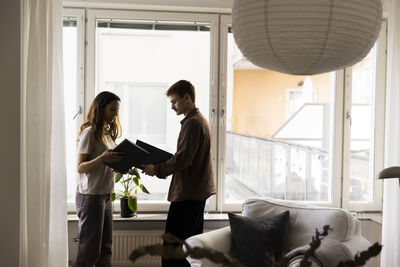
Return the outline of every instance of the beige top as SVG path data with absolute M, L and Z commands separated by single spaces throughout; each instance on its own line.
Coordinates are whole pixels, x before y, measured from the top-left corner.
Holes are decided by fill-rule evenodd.
M 77 187 L 77 192 L 84 194 L 109 194 L 113 192 L 114 188 L 114 184 L 113 173 L 112 169 L 103 164 L 95 169 L 89 172 L 80 174 L 79 181 Z M 108 135 L 106 138 L 107 145 L 104 144 L 96 140 L 91 126 L 83 130 L 80 137 L 77 150 L 77 154 L 84 154 L 89 155 L 88 160 L 92 160 L 100 155 L 108 149 L 115 147 L 115 143 Z

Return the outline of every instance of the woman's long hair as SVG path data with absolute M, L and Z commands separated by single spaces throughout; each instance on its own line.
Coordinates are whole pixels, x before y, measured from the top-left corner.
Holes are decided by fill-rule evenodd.
M 91 104 L 84 123 L 81 125 L 78 140 L 83 130 L 90 126 L 92 126 L 96 140 L 104 144 L 106 144 L 104 137 L 108 134 L 112 139 L 114 141 L 120 136 L 121 132 L 121 126 L 119 120 L 119 115 L 117 115 L 114 121 L 110 123 L 104 121 L 104 113 L 106 105 L 116 100 L 120 101 L 119 97 L 113 93 L 107 91 L 103 91 L 97 95 Z

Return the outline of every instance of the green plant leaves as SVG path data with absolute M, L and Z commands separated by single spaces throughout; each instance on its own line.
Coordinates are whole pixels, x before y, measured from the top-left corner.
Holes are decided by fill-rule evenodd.
M 140 183 L 140 175 L 137 169 L 138 168 L 136 168 L 128 170 L 128 174 L 116 173 L 114 178 L 115 182 L 116 183 L 120 182 L 123 186 L 123 190 L 119 192 L 122 193 L 117 195 L 114 193 L 110 194 L 113 201 L 118 197 L 124 197 L 128 198 L 128 206 L 129 206 L 131 210 L 135 210 L 136 212 L 137 206 L 137 199 L 135 198 L 138 192 L 138 187 L 140 188 L 143 193 L 150 194 L 150 193 L 144 185 Z M 131 199 L 132 196 L 134 200 L 134 201 L 129 199 Z
M 151 194 L 150 193 L 147 189 L 143 184 L 140 184 L 140 187 L 143 192 L 147 194 Z
M 115 183 L 119 182 L 120 180 L 123 176 L 123 174 L 122 174 L 118 172 L 118 173 L 115 174 L 114 179 L 115 179 Z
M 124 189 L 126 190 L 122 191 L 124 197 L 130 197 L 131 195 L 131 193 L 129 189 Z
M 133 172 L 134 174 L 133 175 L 137 176 L 140 180 L 140 175 L 137 169 L 138 168 L 134 168 Z
M 126 183 L 132 180 L 132 177 L 130 177 L 126 179 L 121 181 L 121 183 Z
M 134 198 L 128 198 L 128 207 L 134 212 L 138 211 L 137 210 L 137 199 L 136 197 Z
M 131 169 L 127 172 L 131 175 L 136 176 L 140 179 L 140 175 L 137 169 L 138 168 L 134 168 L 132 169 Z
M 139 178 L 136 176 L 132 178 L 133 182 L 138 186 L 139 186 Z

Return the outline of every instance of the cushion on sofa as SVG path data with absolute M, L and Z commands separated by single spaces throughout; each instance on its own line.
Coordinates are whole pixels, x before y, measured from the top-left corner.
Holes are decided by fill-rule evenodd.
M 229 213 L 229 219 L 231 231 L 231 247 L 233 256 L 236 258 L 246 266 L 251 267 L 257 267 L 266 266 L 265 261 L 267 257 L 267 253 L 277 259 L 281 257 L 287 243 L 289 223 L 289 211 L 285 211 L 272 217 L 256 221 L 246 217 Z
M 290 211 L 290 224 L 291 232 L 299 234 L 294 235 L 290 235 L 290 248 L 293 248 L 307 244 L 310 242 L 312 237 L 315 233 L 315 229 L 322 230 L 323 225 L 329 225 L 332 230 L 329 233 L 329 238 L 342 242 L 349 240 L 352 236 L 354 231 L 356 218 L 355 220 L 350 213 L 342 209 L 316 206 L 296 202 L 292 202 L 285 200 L 280 200 L 268 198 L 253 198 L 245 201 L 242 207 L 242 215 L 256 220 L 260 220 L 268 218 L 287 210 Z

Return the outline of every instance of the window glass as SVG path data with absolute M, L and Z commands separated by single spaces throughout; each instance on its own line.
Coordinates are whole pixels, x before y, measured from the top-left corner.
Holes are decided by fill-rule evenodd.
M 176 116 L 165 94 L 169 86 L 181 79 L 189 80 L 196 87 L 196 104 L 205 117 L 209 116 L 210 53 L 210 24 L 206 22 L 191 22 L 135 20 L 97 19 L 96 38 L 96 93 L 106 90 L 114 92 L 121 97 L 120 116 L 122 128 L 122 136 L 118 142 L 126 138 L 134 142 L 138 139 L 142 140 L 172 153 L 176 152 L 176 144 L 183 116 Z M 150 195 L 139 194 L 139 200 L 143 201 L 154 202 L 166 201 L 170 178 L 163 180 L 141 174 L 143 182 L 151 193 Z M 116 183 L 115 190 L 120 190 L 120 185 Z
M 374 187 L 374 174 L 383 156 L 384 83 L 380 77 L 384 77 L 385 46 L 383 34 L 366 58 L 357 64 L 342 71 L 309 76 L 293 76 L 259 68 L 248 61 L 236 46 L 230 26 L 218 40 L 211 37 L 211 29 L 226 29 L 231 20 L 230 16 L 221 14 L 218 25 L 210 24 L 218 21 L 218 16 L 211 15 L 187 16 L 183 13 L 131 12 L 109 10 L 87 11 L 88 25 L 94 25 L 83 31 L 84 10 L 66 9 L 64 15 L 63 40 L 67 182 L 68 203 L 74 203 L 77 176 L 76 167 L 76 141 L 79 128 L 85 114 L 77 115 L 85 100 L 90 103 L 94 95 L 105 90 L 112 91 L 121 97 L 120 117 L 122 126 L 122 136 L 117 143 L 127 138 L 134 142 L 139 139 L 174 153 L 183 116 L 176 116 L 165 94 L 167 88 L 180 79 L 190 80 L 196 86 L 196 103 L 206 118 L 212 118 L 214 144 L 215 176 L 219 196 L 210 200 L 212 209 L 237 209 L 244 200 L 257 196 L 338 204 L 341 198 L 343 207 L 354 209 L 379 209 L 380 190 Z M 139 198 L 146 210 L 160 210 L 165 204 L 170 177 L 164 180 L 142 175 L 143 182 L 150 191 L 150 195 L 139 194 Z M 214 75 L 217 79 L 212 82 L 215 92 L 210 96 L 210 75 Z M 84 40 L 88 40 L 86 50 L 88 62 L 84 62 Z M 216 157 L 224 153 L 225 157 L 221 165 Z M 138 16 L 146 16 L 154 19 L 132 19 Z M 227 79 L 220 81 L 217 77 L 225 77 L 225 65 Z M 84 77 L 88 86 L 83 89 Z M 159 16 L 170 19 L 160 21 Z M 210 51 L 220 51 L 212 56 Z M 87 77 L 82 74 L 85 68 Z M 122 188 L 117 184 L 116 191 Z
M 75 197 L 77 173 L 76 168 L 76 157 L 77 135 L 76 116 L 78 112 L 77 97 L 77 21 L 75 17 L 65 17 L 63 23 L 63 64 L 64 86 L 65 125 L 66 162 L 67 178 L 67 198 L 68 202 L 74 202 Z
M 361 61 L 352 67 L 352 87 L 351 120 L 350 160 L 350 180 L 349 197 L 350 201 L 369 202 L 373 202 L 374 182 L 374 135 L 375 111 L 374 106 L 375 100 L 376 74 L 376 46 L 374 46 L 366 57 Z
M 251 197 L 271 197 L 281 199 L 327 202 L 332 201 L 332 144 L 333 102 L 335 73 L 327 73 L 310 76 L 297 76 L 284 74 L 259 68 L 248 61 L 241 53 L 235 43 L 232 33 L 228 32 L 228 49 L 227 114 L 226 149 L 225 190 L 224 203 L 240 203 Z

